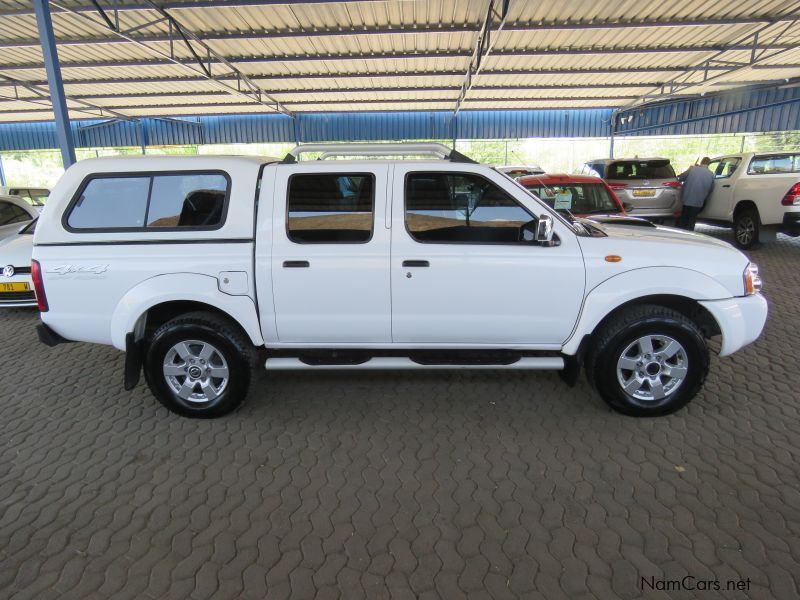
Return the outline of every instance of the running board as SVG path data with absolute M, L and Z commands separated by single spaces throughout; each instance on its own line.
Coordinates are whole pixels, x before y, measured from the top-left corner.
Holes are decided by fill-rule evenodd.
M 265 370 L 560 370 L 564 368 L 564 358 L 556 356 L 547 357 L 523 357 L 515 362 L 508 364 L 421 364 L 405 357 L 375 357 L 357 364 L 309 364 L 297 358 L 286 358 L 280 357 L 268 358 L 265 364 Z

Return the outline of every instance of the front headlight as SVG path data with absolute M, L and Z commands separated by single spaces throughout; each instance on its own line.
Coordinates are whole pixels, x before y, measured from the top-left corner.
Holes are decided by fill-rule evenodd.
M 744 286 L 746 295 L 751 295 L 760 292 L 762 288 L 762 281 L 759 275 L 758 266 L 754 263 L 750 262 L 747 266 L 744 272 Z

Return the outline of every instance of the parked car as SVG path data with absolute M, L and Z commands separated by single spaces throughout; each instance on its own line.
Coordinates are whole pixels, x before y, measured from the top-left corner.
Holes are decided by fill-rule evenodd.
M 19 197 L 11 196 L 0 196 L 0 240 L 15 234 L 24 226 L 36 219 L 39 214 L 35 207 Z
M 551 207 L 569 218 L 588 218 L 596 222 L 643 227 L 654 227 L 652 223 L 644 219 L 629 216 L 624 207 L 614 193 L 603 180 L 593 176 L 562 174 L 546 174 L 537 176 L 528 176 L 517 179 L 518 183 L 533 193 Z
M 36 306 L 37 303 L 31 279 L 31 260 L 33 245 L 33 235 L 35 231 L 36 221 L 24 226 L 17 233 L 0 241 L 0 307 L 15 307 Z
M 735 243 L 741 248 L 748 249 L 756 245 L 765 235 L 774 235 L 777 231 L 793 237 L 800 235 L 800 151 L 788 152 L 743 153 L 714 158 L 709 167 L 715 174 L 715 185 L 698 220 L 702 222 L 733 227 Z
M 545 170 L 541 167 L 537 165 L 507 165 L 505 166 L 501 166 L 495 167 L 498 171 L 505 174 L 513 179 L 517 179 L 524 176 L 533 175 L 544 174 Z
M 0 187 L 0 195 L 7 195 L 20 197 L 25 200 L 31 205 L 40 208 L 44 206 L 51 190 L 44 188 L 18 187 L 7 187 Z
M 584 217 L 595 215 L 608 215 L 625 216 L 626 212 L 622 204 L 608 185 L 601 179 L 591 176 L 560 174 L 546 174 L 544 175 L 525 176 L 518 179 L 518 183 L 532 192 L 551 207 L 562 212 L 567 212 L 575 216 Z
M 32 273 L 43 323 L 37 328 L 42 341 L 51 345 L 73 340 L 111 345 L 125 352 L 125 388 L 136 386 L 142 366 L 152 393 L 170 410 L 192 417 L 215 417 L 233 410 L 245 397 L 260 348 L 268 370 L 387 369 L 557 369 L 568 383 L 575 383 L 581 368 L 611 408 L 632 415 L 660 415 L 679 409 L 698 393 L 710 365 L 706 338 L 721 333 L 720 355 L 726 356 L 759 337 L 768 312 L 756 266 L 730 244 L 703 235 L 661 228 L 637 228 L 566 219 L 505 175 L 453 152 L 446 160 L 296 161 L 297 150 L 282 160 L 253 157 L 119 157 L 83 160 L 70 167 L 55 187 L 38 224 L 34 242 Z
M 625 159 L 599 159 L 586 162 L 580 170 L 580 174 L 597 176 L 604 179 L 622 202 L 630 205 L 628 212 L 633 216 L 641 217 L 658 222 L 673 222 L 680 216 L 682 207 L 680 192 L 681 185 L 668 158 L 627 158 Z

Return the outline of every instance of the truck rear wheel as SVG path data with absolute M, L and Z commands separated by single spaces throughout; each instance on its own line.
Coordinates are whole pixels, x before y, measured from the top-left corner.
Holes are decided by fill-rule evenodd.
M 608 323 L 604 324 L 593 342 L 586 364 L 587 375 L 603 398 L 613 410 L 632 416 L 657 416 L 671 413 L 685 406 L 700 390 L 707 374 L 709 365 L 708 349 L 702 333 L 696 324 L 678 311 L 655 305 L 642 305 L 633 307 L 612 318 Z
M 194 312 L 176 318 L 164 324 L 156 330 L 149 342 L 144 367 L 145 377 L 152 392 L 165 407 L 178 414 L 194 418 L 212 418 L 222 416 L 236 409 L 246 396 L 249 386 L 254 360 L 253 346 L 243 333 L 227 320 L 209 312 Z
M 758 212 L 753 208 L 744 208 L 736 213 L 733 225 L 734 237 L 736 245 L 741 249 L 751 249 L 759 243 L 760 235 L 760 221 Z

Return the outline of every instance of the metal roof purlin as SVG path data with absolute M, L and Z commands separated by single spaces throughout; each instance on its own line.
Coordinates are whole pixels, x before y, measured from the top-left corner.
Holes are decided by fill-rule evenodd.
M 774 19 L 732 42 L 712 56 L 695 65 L 686 67 L 683 71 L 639 98 L 620 108 L 618 112 L 623 112 L 629 109 L 670 99 L 675 97 L 688 89 L 708 84 L 712 81 L 741 70 L 754 67 L 766 60 L 798 48 L 795 43 L 781 49 L 775 49 L 775 44 L 797 21 L 797 12 L 800 8 L 800 2 L 795 2 L 793 6 Z M 773 40 L 771 44 L 759 44 L 759 34 L 785 20 L 789 14 L 793 18 Z M 747 45 L 751 51 L 749 62 L 728 61 L 719 57 L 732 50 L 740 48 Z M 689 76 L 698 71 L 703 71 L 703 79 L 699 81 L 688 81 Z M 717 73 L 709 77 L 708 73 L 711 67 L 717 67 Z
M 24 81 L 18 80 L 0 73 L 0 81 L 15 88 L 23 88 L 31 92 L 36 96 L 32 98 L 21 96 L 17 93 L 11 98 L 4 96 L 3 98 L 45 106 L 52 107 L 51 95 L 47 88 Z M 66 100 L 82 105 L 85 108 L 77 108 L 73 107 L 70 109 L 96 117 L 112 116 L 122 120 L 133 121 L 137 119 L 108 108 L 95 105 L 82 99 L 67 95 Z
M 394 27 L 360 27 L 305 30 L 287 30 L 253 29 L 238 31 L 207 31 L 202 34 L 203 40 L 257 40 L 267 37 L 274 40 L 280 39 L 383 35 L 408 35 L 462 33 L 471 33 L 479 31 L 479 25 L 472 23 L 430 25 L 401 29 Z M 573 31 L 604 29 L 615 30 L 672 27 L 705 27 L 714 26 L 771 24 L 775 22 L 764 18 L 732 18 L 726 19 L 657 21 L 651 20 L 582 23 L 565 21 L 537 23 L 539 22 L 505 24 L 504 32 L 537 32 L 575 30 Z M 111 37 L 74 37 L 59 40 L 60 45 L 108 44 L 125 43 L 125 41 Z M 39 47 L 39 40 L 34 38 L 0 41 L 0 47 Z M 170 42 L 169 37 L 162 34 L 151 34 L 140 38 L 143 43 Z M 164 17 L 132 27 L 124 32 L 129 34 L 144 29 L 164 20 Z M 800 15 L 786 15 L 779 20 L 792 20 Z
M 508 14 L 511 0 L 489 0 L 486 17 L 477 38 L 474 51 L 471 58 L 465 78 L 454 109 L 454 115 L 457 115 L 466 96 L 473 84 L 473 80 L 480 72 L 485 58 L 489 56 L 494 46 L 497 37 L 492 37 L 493 22 L 495 15 L 500 19 L 495 33 L 499 33 L 505 24 Z M 494 7 L 497 1 L 500 5 L 499 13 Z
M 170 44 L 170 52 L 166 53 L 149 45 L 130 34 L 120 29 L 116 4 L 104 10 L 100 5 L 98 0 L 92 0 L 102 18 L 102 22 L 57 1 L 51 0 L 52 5 L 81 19 L 87 20 L 96 26 L 104 27 L 115 35 L 125 39 L 162 57 L 169 63 L 175 64 L 202 76 L 209 81 L 231 94 L 245 97 L 277 112 L 293 117 L 293 114 L 226 59 L 213 50 L 192 32 L 184 27 L 162 7 L 149 0 L 143 0 L 150 9 L 159 13 L 169 24 Z M 183 41 L 196 60 L 194 65 L 176 58 L 173 49 L 174 41 Z M 236 85 L 230 85 L 219 79 L 212 72 L 214 63 L 220 63 L 231 70 L 223 75 L 235 77 Z M 198 54 L 192 43 L 202 48 L 205 59 Z M 111 12 L 114 16 L 113 20 L 106 11 Z

